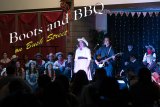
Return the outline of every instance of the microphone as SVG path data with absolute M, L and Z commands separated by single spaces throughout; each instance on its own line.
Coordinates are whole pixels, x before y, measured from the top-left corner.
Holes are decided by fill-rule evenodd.
M 98 42 L 94 48 L 94 51 L 97 47 L 98 46 L 99 46 Z

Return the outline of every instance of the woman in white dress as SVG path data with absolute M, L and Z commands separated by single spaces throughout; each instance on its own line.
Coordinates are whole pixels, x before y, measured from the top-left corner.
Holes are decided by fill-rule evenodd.
M 75 60 L 74 73 L 76 73 L 80 70 L 84 70 L 86 72 L 88 79 L 88 80 L 92 80 L 90 68 L 91 54 L 90 49 L 86 46 L 88 46 L 88 43 L 84 37 L 80 38 L 77 39 L 79 43 L 79 46 L 76 50 L 75 57 L 74 62 Z

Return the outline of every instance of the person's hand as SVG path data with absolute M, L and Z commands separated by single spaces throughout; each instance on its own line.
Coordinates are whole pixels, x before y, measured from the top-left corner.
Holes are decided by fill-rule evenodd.
M 120 76 L 122 76 L 123 71 L 124 72 L 123 68 L 120 72 Z
M 115 56 L 113 54 L 112 59 L 115 60 Z
M 96 59 L 95 62 L 97 66 L 99 63 Z
M 124 65 L 126 66 L 130 63 L 127 62 L 125 62 Z
M 64 68 L 67 70 L 68 70 L 72 69 L 69 67 Z

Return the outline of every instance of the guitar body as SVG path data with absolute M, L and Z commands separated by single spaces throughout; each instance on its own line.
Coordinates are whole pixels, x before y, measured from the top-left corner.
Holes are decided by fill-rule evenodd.
M 97 68 L 102 68 L 108 65 L 107 63 L 102 60 L 104 60 L 108 57 L 101 57 L 101 55 L 97 55 L 96 61 L 95 61 Z
M 102 57 L 99 55 L 98 54 L 96 61 L 95 62 L 98 68 L 102 68 L 108 66 L 109 62 L 110 64 L 109 60 L 112 59 L 112 56 L 111 57 L 106 58 L 108 57 Z M 115 56 L 116 58 L 116 56 L 121 55 L 122 55 L 122 53 L 118 53 L 114 55 L 113 56 Z

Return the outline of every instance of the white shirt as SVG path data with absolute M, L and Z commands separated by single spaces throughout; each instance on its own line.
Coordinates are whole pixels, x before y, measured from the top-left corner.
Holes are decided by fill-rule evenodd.
M 146 63 L 150 64 L 154 61 L 155 63 L 156 59 L 156 54 L 155 53 L 147 55 L 147 54 L 146 52 L 143 58 L 143 62 L 148 62 Z
M 81 51 L 79 47 L 76 51 L 75 58 L 74 60 L 77 61 L 78 59 L 78 57 L 85 57 L 89 60 L 91 60 L 91 53 L 89 48 L 85 47 L 84 48 L 83 47 Z
M 54 65 L 53 66 L 54 69 L 61 68 L 59 67 L 64 67 L 65 65 L 66 60 L 64 60 L 62 64 L 57 61 L 59 60 L 55 61 Z

